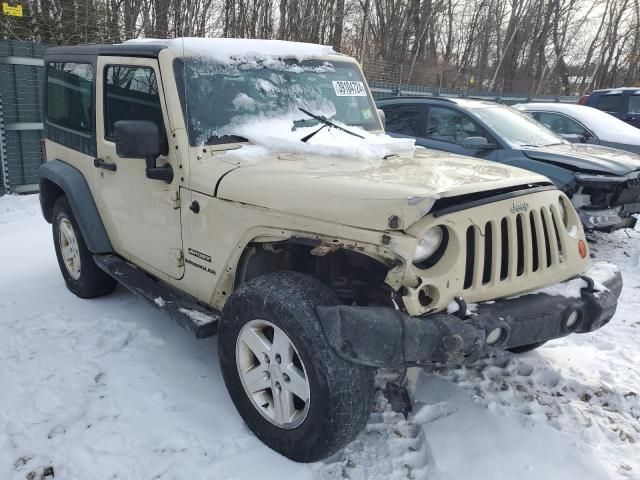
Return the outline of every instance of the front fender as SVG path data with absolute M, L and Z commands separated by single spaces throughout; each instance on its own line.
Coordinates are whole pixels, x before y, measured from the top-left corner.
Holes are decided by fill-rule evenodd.
M 112 253 L 113 249 L 107 233 L 96 206 L 90 189 L 86 180 L 81 172 L 74 167 L 58 159 L 45 162 L 40 168 L 40 202 L 44 218 L 51 224 L 53 206 L 57 198 L 62 194 L 66 195 L 89 251 L 95 254 Z

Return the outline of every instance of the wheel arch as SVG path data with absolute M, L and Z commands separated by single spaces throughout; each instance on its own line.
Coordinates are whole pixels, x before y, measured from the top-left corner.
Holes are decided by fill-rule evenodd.
M 112 253 L 113 249 L 107 233 L 97 208 L 87 181 L 81 172 L 74 167 L 58 159 L 47 162 L 40 167 L 40 203 L 43 215 L 47 222 L 52 223 L 53 207 L 57 199 L 63 195 L 67 198 L 87 246 L 90 252 L 96 254 Z
M 359 297 L 365 283 L 369 283 L 369 287 L 389 289 L 389 295 L 392 289 L 387 280 L 389 273 L 397 264 L 397 260 L 372 250 L 373 246 L 355 245 L 349 242 L 341 242 L 335 239 L 308 238 L 304 236 L 292 236 L 287 239 L 270 239 L 258 238 L 247 243 L 239 256 L 234 269 L 233 290 L 245 283 L 259 276 L 278 271 L 293 271 L 310 275 L 318 279 L 341 297 L 352 295 Z M 339 278 L 348 281 L 344 284 L 340 284 Z

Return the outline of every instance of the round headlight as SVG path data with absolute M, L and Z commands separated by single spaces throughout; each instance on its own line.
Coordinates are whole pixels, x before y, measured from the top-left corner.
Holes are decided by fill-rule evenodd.
M 414 257 L 414 263 L 419 263 L 425 261 L 437 251 L 443 240 L 444 235 L 442 227 L 438 226 L 429 230 L 421 237 L 418 240 Z

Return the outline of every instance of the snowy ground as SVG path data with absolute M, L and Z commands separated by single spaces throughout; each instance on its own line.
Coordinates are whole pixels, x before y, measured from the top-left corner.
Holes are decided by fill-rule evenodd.
M 0 480 L 53 478 L 66 480 L 139 479 L 335 479 L 522 479 L 551 480 L 640 478 L 640 231 L 598 236 L 590 246 L 597 259 L 615 261 L 622 268 L 625 284 L 621 305 L 612 323 L 598 332 L 555 341 L 533 353 L 517 356 L 509 354 L 485 360 L 470 368 L 421 373 L 416 398 L 418 403 L 408 420 L 390 411 L 380 395 L 367 429 L 351 446 L 328 461 L 312 465 L 295 464 L 266 448 L 246 428 L 229 400 L 218 368 L 215 338 L 197 341 L 156 310 L 122 289 L 107 298 L 83 301 L 66 291 L 55 260 L 49 226 L 41 217 L 36 196 L 0 197 Z

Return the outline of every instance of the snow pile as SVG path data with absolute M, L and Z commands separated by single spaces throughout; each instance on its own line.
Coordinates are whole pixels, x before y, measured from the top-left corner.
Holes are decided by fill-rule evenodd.
M 427 423 L 424 413 L 418 418 L 406 420 L 401 413 L 393 412 L 388 402 L 381 392 L 387 380 L 397 380 L 398 375 L 388 371 L 380 371 L 376 377 L 376 383 L 379 388 L 371 417 L 365 431 L 349 446 L 329 459 L 313 466 L 314 477 L 318 480 L 348 479 L 353 480 L 403 480 L 408 479 L 443 480 L 449 477 L 438 470 L 429 443 L 426 439 L 425 430 L 421 427 L 421 423 Z
M 289 153 L 307 155 L 333 156 L 349 159 L 361 159 L 368 160 L 381 159 L 390 155 L 413 155 L 415 148 L 415 139 L 395 138 L 387 135 L 373 134 L 360 128 L 338 124 L 341 126 L 363 137 L 359 138 L 337 129 L 326 127 L 316 134 L 307 143 L 299 140 L 323 125 L 293 129 L 294 118 L 299 119 L 301 115 L 293 115 L 288 118 L 268 119 L 259 118 L 227 127 L 221 133 L 229 135 L 238 135 L 248 139 L 253 145 L 246 145 L 239 149 L 229 151 L 224 156 L 227 160 L 254 162 L 270 157 L 274 154 Z
M 579 277 L 571 280 L 548 286 L 528 292 L 522 295 L 515 296 L 512 298 L 518 298 L 516 297 L 532 294 L 546 294 L 552 296 L 559 296 L 567 298 L 581 298 L 581 290 L 587 286 L 587 282 Z
M 126 44 L 158 44 L 165 45 L 179 56 L 187 56 L 200 57 L 223 63 L 227 63 L 231 61 L 245 61 L 249 59 L 284 58 L 295 58 L 299 60 L 310 58 L 318 58 L 337 53 L 329 46 L 307 43 L 276 40 L 240 39 L 226 38 L 199 38 L 187 37 L 172 39 L 135 39 L 124 42 Z
M 608 289 L 603 285 L 613 278 L 620 270 L 618 266 L 609 262 L 594 262 L 589 269 L 588 274 L 594 281 L 594 288 L 598 291 L 605 291 Z
M 518 298 L 526 295 L 543 293 L 552 296 L 561 296 L 567 298 L 580 298 L 582 293 L 582 289 L 588 286 L 587 282 L 581 278 L 575 278 L 568 281 L 559 283 L 513 296 L 508 298 Z M 619 270 L 618 266 L 610 262 L 593 262 L 585 273 L 585 275 L 591 278 L 594 282 L 594 291 L 599 292 L 609 291 L 604 284 L 613 278 Z

